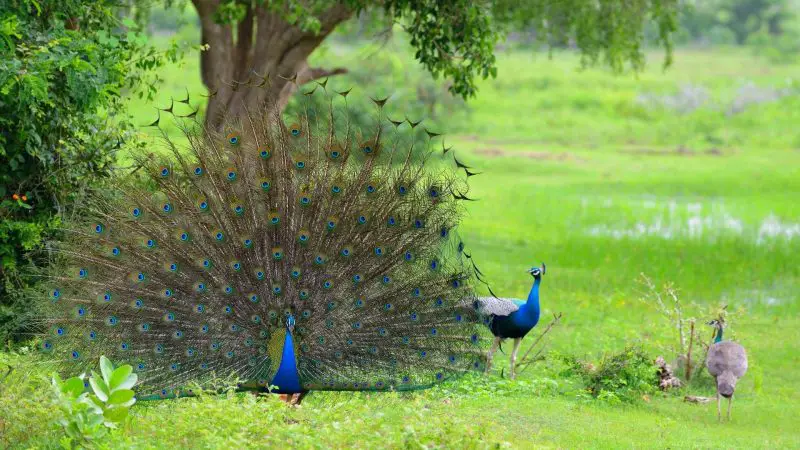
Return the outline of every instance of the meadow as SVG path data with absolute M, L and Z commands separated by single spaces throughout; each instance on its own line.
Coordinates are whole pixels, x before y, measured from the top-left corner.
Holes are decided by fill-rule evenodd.
M 288 408 L 276 398 L 237 394 L 136 404 L 125 426 L 111 434 L 104 445 L 113 448 L 216 448 L 293 446 L 301 448 L 799 448 L 800 314 L 800 80 L 794 79 L 800 66 L 774 66 L 743 49 L 678 50 L 666 72 L 660 66 L 662 55 L 653 53 L 645 73 L 614 75 L 601 68 L 580 70 L 577 56 L 568 53 L 544 54 L 514 48 L 499 54 L 498 79 L 482 82 L 477 98 L 436 109 L 436 124 L 459 159 L 483 173 L 470 179 L 473 198 L 459 232 L 496 294 L 525 298 L 531 280 L 524 270 L 543 261 L 548 269 L 542 285 L 543 327 L 553 313 L 563 312 L 562 322 L 548 335 L 547 358 L 531 366 L 515 381 L 507 379 L 507 354 L 498 354 L 492 375 L 476 375 L 423 392 L 408 394 L 311 393 L 300 408 Z M 687 311 L 702 323 L 713 309 L 725 304 L 734 312 L 728 333 L 748 349 L 751 369 L 738 385 L 731 422 L 717 423 L 715 403 L 700 405 L 683 402 L 683 394 L 714 396 L 714 387 L 707 377 L 676 393 L 653 393 L 630 402 L 595 399 L 573 378 L 566 376 L 557 355 L 572 355 L 591 362 L 636 343 L 653 356 L 673 357 L 668 348 L 676 343 L 675 330 L 643 296 L 639 279 L 643 272 L 659 285 L 673 282 Z M 12 448 L 58 447 L 62 432 L 54 423 L 46 373 L 13 370 L 0 383 L 0 446 Z M 362 71 L 330 80 L 340 90 L 356 83 L 362 96 L 394 94 L 391 102 L 401 106 L 415 103 L 415 90 L 401 88 L 404 79 L 423 76 L 401 48 L 386 48 L 369 63 L 363 51 L 332 45 L 319 58 L 350 67 L 363 64 L 376 70 L 374 87 Z M 194 56 L 162 74 L 165 84 L 157 103 L 166 106 L 168 96 L 183 97 L 185 86 L 196 100 L 200 88 Z M 131 112 L 142 124 L 155 118 L 152 103 L 132 99 Z M 26 348 L 0 354 L 0 364 L 24 368 Z M 524 350 L 537 334 L 535 330 L 523 343 Z M 704 339 L 712 331 L 699 324 Z

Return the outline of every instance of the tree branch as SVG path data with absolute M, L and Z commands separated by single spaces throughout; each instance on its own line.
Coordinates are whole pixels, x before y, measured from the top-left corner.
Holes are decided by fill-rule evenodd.
M 347 68 L 339 67 L 332 69 L 318 68 L 320 67 L 313 68 L 309 67 L 307 63 L 303 63 L 302 67 L 297 73 L 296 83 L 286 83 L 280 92 L 279 101 L 279 105 L 282 110 L 285 106 L 298 87 L 309 82 L 336 75 L 345 74 L 349 72 Z
M 232 31 L 230 25 L 219 25 L 214 20 L 214 14 L 221 0 L 192 0 L 201 22 L 201 44 L 209 46 L 208 50 L 201 53 L 201 74 L 204 85 L 210 90 L 215 89 L 220 79 L 228 78 L 231 67 L 230 61 L 233 54 L 233 46 Z
M 248 72 L 251 58 L 251 51 L 253 43 L 254 19 L 254 13 L 250 4 L 246 4 L 246 15 L 242 21 L 238 26 L 238 33 L 237 37 L 235 61 L 236 65 L 236 74 L 241 77 Z
M 287 22 L 285 18 L 264 5 L 248 7 L 245 18 L 238 24 L 238 36 L 234 45 L 231 27 L 218 25 L 213 20 L 213 13 L 219 0 L 192 0 L 200 13 L 204 42 L 212 45 L 211 51 L 201 63 L 204 81 L 210 90 L 216 89 L 216 95 L 209 100 L 206 116 L 206 124 L 211 128 L 219 128 L 224 118 L 244 114 L 246 110 L 260 107 L 265 101 L 276 102 L 279 109 L 283 109 L 298 85 L 328 76 L 346 73 L 347 68 L 322 69 L 309 67 L 307 61 L 309 56 L 338 25 L 351 17 L 354 11 L 342 4 L 336 4 L 319 14 L 320 27 L 318 32 L 307 31 L 294 24 Z M 272 76 L 269 88 L 256 90 L 238 89 L 238 83 L 246 81 L 251 70 Z M 297 74 L 296 84 L 286 81 Z M 219 55 L 220 47 L 228 50 Z
M 337 67 L 332 69 L 328 69 L 316 67 L 317 68 L 309 68 L 305 71 L 299 74 L 298 75 L 298 84 L 302 84 L 332 76 L 346 74 L 350 71 L 346 68 L 342 67 Z
M 537 338 L 529 348 L 520 361 L 515 367 L 519 368 L 524 364 L 528 364 L 524 367 L 526 368 L 533 362 L 534 362 L 541 353 L 543 349 L 538 352 L 530 362 L 527 361 L 528 356 L 530 353 L 537 345 L 548 333 L 553 327 L 559 323 L 563 313 L 553 314 L 553 319 L 548 325 L 545 329 Z

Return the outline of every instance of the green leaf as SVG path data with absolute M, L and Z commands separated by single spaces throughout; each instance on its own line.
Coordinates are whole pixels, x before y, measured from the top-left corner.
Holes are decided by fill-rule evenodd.
M 91 386 L 96 396 L 103 402 L 107 401 L 108 397 L 110 393 L 109 389 L 107 385 L 103 379 L 97 376 L 97 374 L 93 371 L 91 376 L 89 380 Z
M 105 402 L 101 400 L 96 396 L 95 395 L 87 396 L 88 400 L 87 405 L 92 407 L 95 408 L 99 408 L 102 410 L 105 406 Z
M 133 370 L 132 366 L 128 365 L 123 365 L 115 370 L 111 376 L 109 384 L 111 391 L 114 391 L 118 389 L 128 389 L 134 385 L 139 378 L 132 374 Z M 134 380 L 130 381 L 131 377 Z
M 129 410 L 127 407 L 118 406 L 116 407 L 112 407 L 106 410 L 103 415 L 107 421 L 118 423 L 122 421 L 128 416 Z
M 73 377 L 68 379 L 61 384 L 61 392 L 73 398 L 76 398 L 82 394 L 84 390 L 84 382 L 81 378 L 77 377 Z
M 113 405 L 121 405 L 126 403 L 133 399 L 134 395 L 134 391 L 129 389 L 121 389 L 119 390 L 115 390 L 109 397 L 107 403 Z
M 102 375 L 104 380 L 108 383 L 111 378 L 112 374 L 114 371 L 114 367 L 110 360 L 104 356 L 100 356 L 100 367 Z

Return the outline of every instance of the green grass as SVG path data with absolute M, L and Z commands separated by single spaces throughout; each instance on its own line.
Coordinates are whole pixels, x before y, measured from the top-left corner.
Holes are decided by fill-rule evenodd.
M 646 273 L 658 283 L 674 281 L 691 315 L 724 303 L 741 310 L 730 330 L 749 351 L 750 371 L 738 385 L 731 423 L 717 424 L 714 405 L 686 404 L 679 395 L 653 395 L 628 405 L 589 399 L 553 360 L 535 365 L 514 382 L 498 377 L 507 360 L 501 353 L 494 374 L 410 395 L 386 394 L 312 393 L 298 410 L 284 407 L 277 399 L 237 395 L 145 403 L 135 406 L 127 426 L 111 435 L 110 448 L 196 447 L 413 448 L 561 447 L 634 448 L 782 448 L 799 446 L 800 356 L 800 237 L 765 236 L 772 222 L 782 231 L 800 228 L 800 95 L 750 107 L 736 116 L 708 107 L 686 114 L 638 105 L 635 98 L 642 93 L 675 93 L 685 82 L 705 86 L 718 104 L 728 104 L 745 79 L 761 86 L 782 87 L 799 66 L 771 66 L 742 51 L 677 51 L 674 67 L 662 73 L 654 54 L 652 68 L 638 76 L 614 76 L 601 69 L 578 71 L 573 55 L 557 54 L 553 60 L 520 52 L 500 55 L 498 80 L 482 82 L 479 96 L 469 102 L 467 111 L 449 111 L 449 122 L 440 119 L 459 158 L 484 173 L 472 179 L 470 195 L 481 200 L 470 204 L 460 233 L 497 294 L 524 297 L 531 281 L 523 270 L 544 260 L 549 267 L 542 286 L 543 322 L 554 312 L 564 312 L 563 322 L 551 334 L 551 352 L 596 359 L 602 353 L 640 342 L 654 357 L 675 341 L 674 332 L 651 304 L 640 301 L 639 273 Z M 47 404 L 47 388 L 37 376 L 16 371 L 0 385 L 0 445 L 15 447 L 56 446 L 60 435 Z M 187 80 L 186 73 L 197 73 L 197 63 L 192 59 L 182 68 L 164 72 L 166 94 L 181 98 L 186 82 L 192 95 L 202 92 L 198 80 Z M 365 62 L 361 53 L 331 47 L 324 57 L 352 67 Z M 417 68 L 405 67 L 384 73 L 375 90 L 387 92 Z M 131 111 L 143 124 L 155 118 L 151 105 L 133 101 Z M 685 393 L 710 396 L 714 388 L 708 382 L 691 386 Z M 0 354 L 0 360 L 22 367 L 29 357 Z M 339 89 L 359 78 L 331 80 Z M 396 100 L 407 103 L 410 94 L 402 91 Z

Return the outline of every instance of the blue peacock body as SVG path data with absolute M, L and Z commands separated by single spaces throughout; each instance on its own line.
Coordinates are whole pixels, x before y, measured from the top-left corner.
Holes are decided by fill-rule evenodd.
M 539 289 L 545 269 L 543 264 L 542 268 L 535 267 L 528 271 L 535 277 L 526 301 L 511 298 L 481 297 L 476 300 L 474 306 L 484 316 L 484 321 L 494 336 L 501 339 L 514 338 L 522 338 L 538 324 L 541 312 L 540 308 Z
M 539 289 L 542 277 L 546 270 L 544 262 L 541 267 L 533 267 L 528 271 L 534 279 L 528 296 L 527 301 L 512 298 L 484 297 L 478 298 L 473 301 L 474 308 L 483 316 L 484 322 L 495 338 L 494 343 L 487 355 L 487 371 L 491 369 L 494 353 L 496 349 L 500 347 L 502 341 L 509 338 L 514 339 L 514 345 L 510 360 L 510 375 L 513 379 L 516 375 L 516 360 L 521 340 L 538 324 L 541 312 L 540 308 Z
M 132 365 L 139 378 L 139 398 L 163 398 L 190 393 L 189 384 L 207 385 L 222 377 L 235 377 L 241 388 L 292 393 L 314 390 L 417 390 L 480 367 L 485 339 L 477 310 L 460 299 L 474 297 L 471 282 L 474 274 L 462 257 L 463 245 L 455 234 L 467 185 L 456 174 L 430 162 L 432 132 L 418 133 L 417 123 L 387 120 L 382 111 L 385 100 L 377 100 L 376 125 L 359 130 L 348 121 L 346 111 L 325 94 L 327 111 L 304 111 L 287 126 L 282 115 L 269 105 L 242 118 L 229 118 L 221 131 L 186 127 L 186 148 L 168 140 L 169 156 L 140 155 L 136 175 L 118 180 L 114 195 L 93 196 L 91 214 L 68 224 L 71 238 L 58 246 L 61 270 L 50 275 L 51 285 L 43 313 L 48 328 L 41 349 L 73 373 L 93 365 L 101 355 Z

